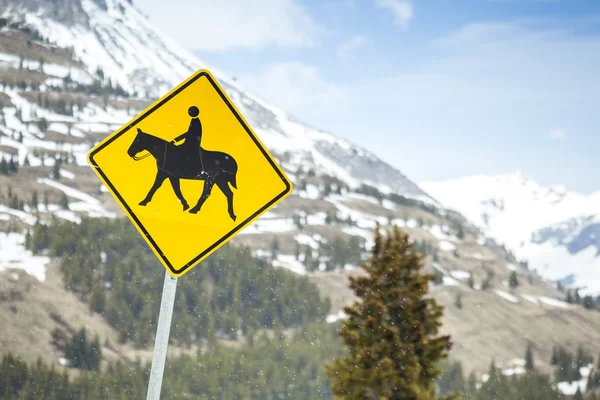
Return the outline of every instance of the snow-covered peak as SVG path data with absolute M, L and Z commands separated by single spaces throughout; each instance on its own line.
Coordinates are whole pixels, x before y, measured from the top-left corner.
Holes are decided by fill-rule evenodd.
M 520 171 L 515 173 L 493 176 L 477 175 L 440 182 L 421 182 L 420 186 L 447 207 L 454 209 L 481 228 L 484 233 L 514 252 L 519 259 L 528 261 L 530 266 L 543 272 L 546 277 L 552 279 L 560 279 L 570 275 L 574 276 L 573 284 L 600 292 L 600 260 L 598 254 L 600 247 L 600 192 L 587 195 L 567 190 L 563 185 L 542 186 Z
M 462 213 L 486 232 L 511 248 L 519 247 L 523 241 L 529 240 L 532 232 L 579 216 L 600 213 L 599 193 L 587 196 L 579 193 L 567 191 L 564 186 L 542 186 L 521 172 L 493 176 L 477 175 L 440 182 L 421 182 L 420 186 L 445 205 Z
M 51 43 L 73 50 L 74 58 L 85 65 L 89 73 L 117 84 L 122 88 L 143 98 L 156 99 L 196 71 L 203 68 L 210 69 L 268 147 L 280 153 L 289 153 L 293 160 L 289 166 L 293 169 L 309 167 L 343 180 L 350 186 L 359 186 L 366 183 L 376 187 L 383 192 L 391 191 L 423 201 L 434 202 L 431 198 L 399 171 L 382 161 L 373 154 L 333 135 L 312 128 L 295 120 L 282 110 L 265 102 L 246 92 L 224 73 L 212 68 L 155 28 L 141 12 L 127 0 L 5 0 L 7 6 L 2 12 L 2 17 L 25 24 Z M 62 3 L 63 16 L 70 10 L 78 17 L 60 18 L 57 10 Z

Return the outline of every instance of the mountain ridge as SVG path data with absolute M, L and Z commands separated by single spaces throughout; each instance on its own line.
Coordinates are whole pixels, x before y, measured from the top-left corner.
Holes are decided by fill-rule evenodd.
M 596 239 L 600 228 L 598 221 L 600 213 L 600 192 L 594 192 L 587 195 L 568 190 L 564 185 L 541 186 L 520 170 L 513 173 L 492 176 L 476 175 L 442 181 L 426 181 L 419 184 L 434 197 L 449 207 L 462 213 L 487 235 L 506 245 L 521 261 L 527 261 L 530 267 L 538 269 L 549 279 L 561 280 L 571 275 L 575 277 L 569 286 L 581 288 L 583 292 L 600 293 L 600 240 Z

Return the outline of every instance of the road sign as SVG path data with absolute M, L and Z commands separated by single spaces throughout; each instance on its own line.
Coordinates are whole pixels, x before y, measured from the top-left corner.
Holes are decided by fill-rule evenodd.
M 291 192 L 293 186 L 281 168 L 269 153 L 213 76 L 207 70 L 200 70 L 153 104 L 124 126 L 95 146 L 88 154 L 90 164 L 170 274 L 176 277 L 184 274 L 276 204 Z

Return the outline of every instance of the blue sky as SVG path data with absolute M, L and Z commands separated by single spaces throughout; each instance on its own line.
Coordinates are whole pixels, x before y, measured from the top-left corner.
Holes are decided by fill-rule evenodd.
M 586 193 L 600 189 L 600 160 L 600 2 L 569 0 L 287 0 L 172 0 L 159 4 L 152 0 L 140 0 L 136 2 L 164 32 L 183 44 L 210 65 L 235 77 L 244 88 L 291 113 L 298 119 L 363 146 L 406 173 L 414 181 L 441 180 L 468 175 L 509 173 L 520 170 L 542 184 L 564 184 L 567 188 Z

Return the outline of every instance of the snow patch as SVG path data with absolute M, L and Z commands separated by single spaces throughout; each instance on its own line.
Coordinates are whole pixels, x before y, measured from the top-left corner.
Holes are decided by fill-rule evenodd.
M 448 241 L 442 240 L 443 241 L 439 241 L 438 245 L 441 251 L 452 251 L 456 250 L 456 246 L 452 243 Z
M 450 275 L 455 278 L 461 280 L 467 280 L 471 275 L 469 272 L 461 270 L 452 270 L 451 272 L 450 270 Z
M 28 274 L 33 276 L 40 281 L 45 281 L 45 277 L 46 269 L 45 265 L 50 262 L 50 258 L 43 256 L 36 256 L 24 247 L 25 239 L 25 235 L 20 233 L 8 233 L 0 232 L 0 270 L 4 270 L 10 268 L 21 269 Z
M 518 298 L 514 296 L 507 292 L 497 289 L 493 291 L 499 296 L 513 303 L 519 303 Z
M 347 318 L 347 316 L 342 309 L 338 313 L 329 315 L 327 316 L 326 321 L 328 323 L 333 323 L 343 319 Z

